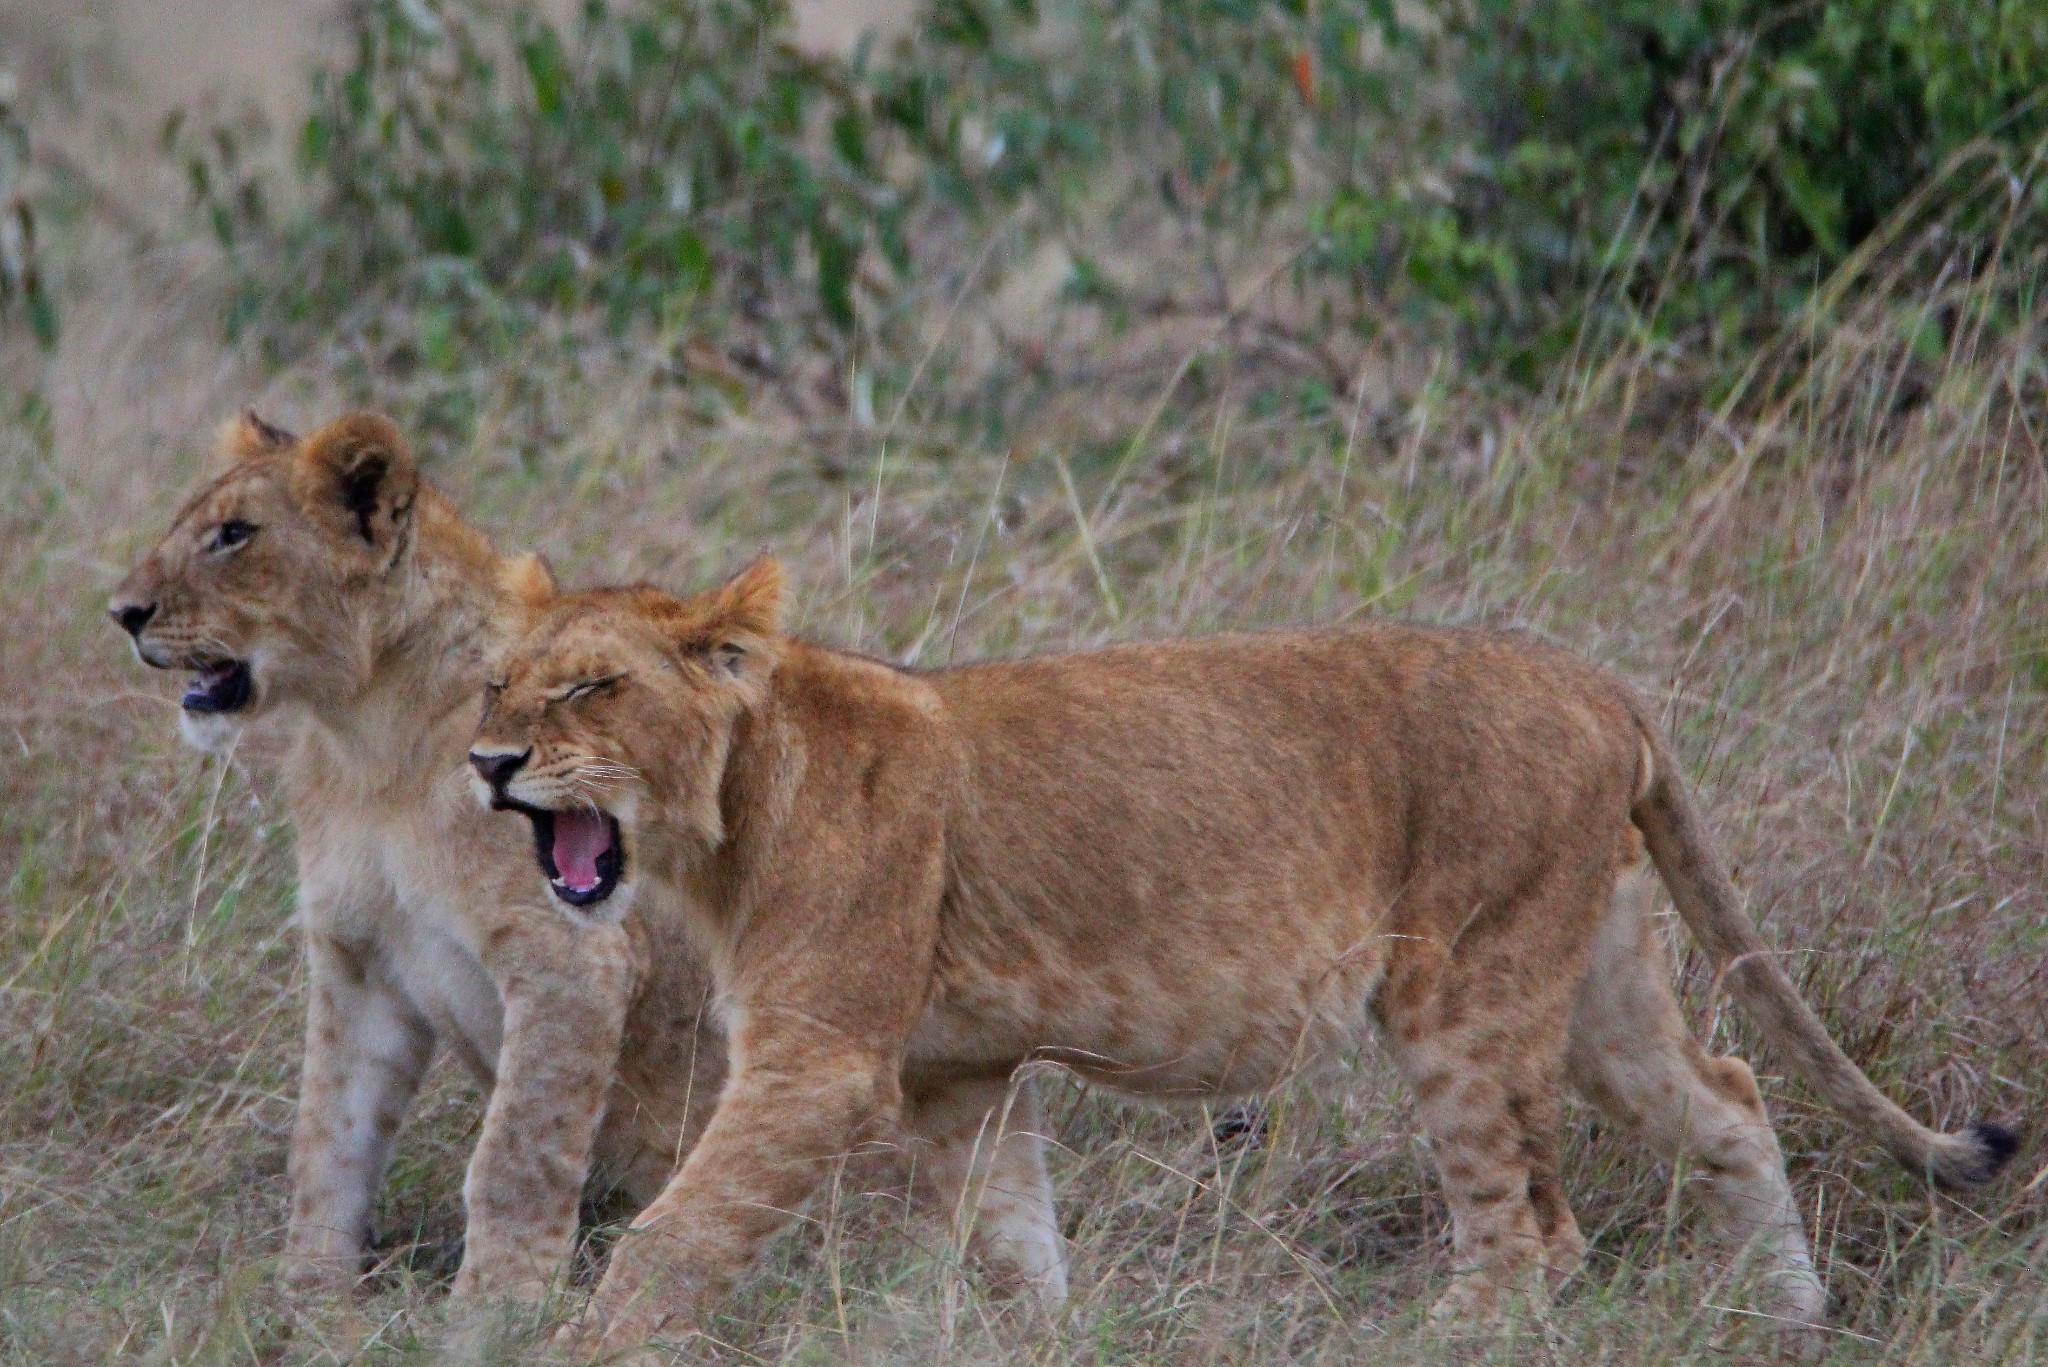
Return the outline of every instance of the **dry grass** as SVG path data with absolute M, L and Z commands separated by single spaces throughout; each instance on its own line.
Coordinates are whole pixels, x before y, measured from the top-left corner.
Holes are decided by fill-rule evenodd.
M 672 382 L 661 359 L 575 346 L 574 321 L 494 372 L 460 378 L 484 399 L 474 435 L 428 437 L 431 473 L 507 545 L 540 547 L 577 583 L 640 576 L 686 586 L 770 547 L 791 564 L 805 631 L 921 663 L 1151 634 L 1378 615 L 1524 626 L 1614 666 L 1661 702 L 1762 920 L 1849 1051 L 1919 1116 L 1952 1125 L 1981 1114 L 2031 1121 L 2047 1086 L 2048 642 L 2037 607 L 2048 566 L 2043 352 L 2027 262 L 1958 277 L 1914 269 L 1907 249 L 1860 268 L 1840 307 L 1766 357 L 1749 401 L 1709 411 L 1675 357 L 1629 342 L 1594 347 L 1544 400 L 1501 394 L 1391 340 L 1336 357 L 1354 380 L 1334 401 L 1317 398 L 1285 298 L 1247 287 L 1236 319 L 1165 308 L 1149 330 L 1113 338 L 1082 308 L 1018 322 L 986 301 L 949 313 L 969 262 L 923 297 L 934 357 L 909 405 L 862 426 L 815 402 Z M 379 1218 L 390 1257 L 357 1321 L 282 1299 L 266 1277 L 280 1238 L 300 1006 L 288 831 L 259 744 L 223 765 L 178 748 L 167 682 L 137 668 L 99 614 L 107 585 L 152 536 L 214 420 L 251 398 L 295 424 L 364 398 L 418 414 L 426 384 L 359 370 L 341 346 L 270 373 L 216 343 L 217 282 L 177 248 L 136 261 L 107 249 L 74 294 L 56 358 L 0 350 L 1 577 L 6 597 L 0 827 L 0 1363 L 381 1361 L 517 1356 L 528 1326 L 502 1325 L 502 1340 L 450 1340 L 438 1309 L 460 1236 L 459 1171 L 479 1113 L 472 1089 L 444 1071 L 410 1123 Z M 1399 1087 L 1368 1048 L 1330 1083 L 1282 1096 L 1266 1144 L 1218 1150 L 1205 1123 L 1055 1084 L 1058 1186 L 1076 1274 L 1073 1309 L 1049 1337 L 1021 1336 L 964 1282 L 949 1253 L 879 1200 L 848 1192 L 785 1242 L 718 1334 L 746 1361 L 1723 1361 L 1768 1351 L 1737 1284 L 1693 1257 L 1675 1175 L 1573 1121 L 1568 1185 L 1595 1252 L 1549 1322 L 1486 1341 L 1428 1338 L 1414 1308 L 1446 1271 L 1443 1215 Z M 2032 1144 L 2013 1179 L 1961 1200 L 1931 1195 L 1846 1135 L 1791 1084 L 1767 1084 L 1833 1298 L 1832 1362 L 2017 1363 L 2048 1359 L 2048 1159 Z M 1769 1065 L 1689 962 L 1686 975 L 1702 1032 Z M 1906 342 L 1930 314 L 1956 320 L 1938 360 Z M 974 438 L 962 395 L 1003 416 L 1001 442 Z M 1997 332 L 1970 322 L 1993 299 L 2021 312 Z

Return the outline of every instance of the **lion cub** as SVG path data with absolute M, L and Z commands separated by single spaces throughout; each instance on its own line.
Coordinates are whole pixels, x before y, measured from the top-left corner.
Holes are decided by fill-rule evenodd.
M 537 558 L 501 556 L 419 473 L 407 442 L 385 417 L 347 415 L 301 438 L 248 414 L 229 424 L 195 491 L 179 505 L 165 534 L 116 589 L 109 612 L 146 665 L 190 673 L 181 698 L 180 729 L 202 749 L 230 744 L 248 727 L 272 732 L 297 832 L 297 903 L 310 991 L 283 1264 L 295 1285 L 341 1291 L 361 1274 L 373 1206 L 402 1119 L 436 1049 L 450 1050 L 491 1094 L 465 1183 L 468 1224 L 458 1295 L 537 1294 L 568 1264 L 584 1178 L 594 1158 L 627 1193 L 651 1200 L 701 1129 L 723 1077 L 724 1042 L 701 1009 L 710 981 L 696 960 L 664 943 L 660 926 L 631 921 L 598 932 L 571 924 L 524 872 L 525 842 L 470 801 L 464 761 L 490 659 L 555 590 Z
M 1704 1054 L 1685 1029 L 1646 910 L 1653 860 L 1687 924 L 1809 1086 L 1913 1170 L 1950 1183 L 1987 1180 L 2014 1147 L 2003 1129 L 1936 1134 L 1889 1102 L 1829 1039 L 1749 922 L 1670 754 L 1619 680 L 1566 654 L 1513 636 L 1389 625 L 1174 641 L 928 672 L 907 671 L 780 634 L 781 570 L 763 560 L 717 591 L 683 601 L 643 586 L 563 596 L 509 653 L 470 753 L 489 803 L 532 822 L 546 888 L 598 930 L 650 894 L 678 901 L 715 980 L 732 1073 L 702 1141 L 616 1253 L 584 1329 L 588 1347 L 610 1351 L 692 1323 L 818 1182 L 824 1161 L 895 1122 L 916 1139 L 927 1115 L 978 1109 L 1028 1059 L 1054 1059 L 1100 1085 L 1166 1097 L 1254 1093 L 1375 1024 L 1413 1089 L 1452 1213 L 1457 1270 L 1439 1312 L 1486 1315 L 1570 1269 L 1584 1246 L 1559 1183 L 1560 1085 L 1567 1077 L 1619 1127 L 1702 1173 L 1719 1235 L 1763 1261 L 1775 1313 L 1812 1320 L 1825 1303 L 1769 1121 L 1747 1064 Z

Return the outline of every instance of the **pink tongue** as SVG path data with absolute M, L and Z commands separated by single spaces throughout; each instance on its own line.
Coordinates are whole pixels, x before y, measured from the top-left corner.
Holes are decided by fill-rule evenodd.
M 603 816 L 586 810 L 557 811 L 553 822 L 554 836 L 553 857 L 559 880 L 574 891 L 585 892 L 595 888 L 600 880 L 597 859 L 610 848 L 611 840 L 608 822 Z

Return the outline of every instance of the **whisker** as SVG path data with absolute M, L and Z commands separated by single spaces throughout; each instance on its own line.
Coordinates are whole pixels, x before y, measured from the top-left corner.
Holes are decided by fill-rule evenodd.
M 573 771 L 563 778 L 562 782 L 572 800 L 587 808 L 594 814 L 602 814 L 602 808 L 597 798 L 610 790 L 613 785 L 599 780 L 582 771 Z
M 616 770 L 637 775 L 639 771 L 635 768 L 622 762 L 598 755 L 579 754 L 566 757 L 571 761 L 588 768 Z
M 568 757 L 566 761 L 571 767 L 572 781 L 588 793 L 601 794 L 610 792 L 641 778 L 640 771 L 631 766 L 597 756 L 582 755 Z

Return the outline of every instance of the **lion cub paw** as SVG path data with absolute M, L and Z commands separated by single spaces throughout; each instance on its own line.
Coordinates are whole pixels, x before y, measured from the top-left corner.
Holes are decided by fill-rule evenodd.
M 1519 1280 L 1505 1280 L 1498 1275 L 1475 1271 L 1457 1274 L 1449 1288 L 1434 1302 L 1429 1315 L 1435 1325 L 1450 1329 L 1496 1329 L 1543 1318 L 1549 1312 L 1549 1296 L 1539 1269 L 1536 1277 Z
M 603 1363 L 604 1367 L 659 1367 L 672 1361 L 673 1355 L 655 1347 L 649 1342 L 661 1329 L 660 1316 L 628 1312 L 609 1314 L 592 1305 L 581 1318 L 562 1325 L 551 1338 L 554 1360 L 582 1367 Z

